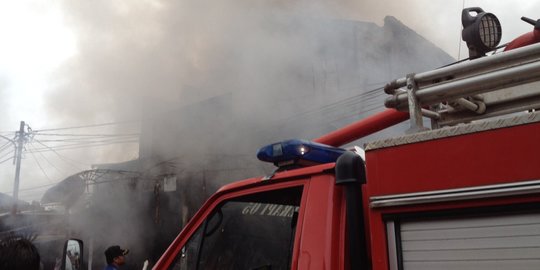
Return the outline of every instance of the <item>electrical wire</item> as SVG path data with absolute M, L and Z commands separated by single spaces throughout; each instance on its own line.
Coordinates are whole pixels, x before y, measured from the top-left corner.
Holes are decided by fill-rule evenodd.
M 38 189 L 52 186 L 57 184 L 61 182 L 62 181 L 58 181 L 56 182 L 43 185 L 37 186 L 26 188 L 19 189 L 19 192 L 25 192 Z M 6 192 L 0 192 L 3 193 L 9 193 L 10 191 Z
M 140 133 L 135 133 L 115 134 L 82 134 L 62 133 L 49 133 L 35 132 L 35 135 L 44 136 L 56 136 L 75 137 L 117 137 L 134 136 L 138 136 L 142 134 Z
M 5 136 L 1 135 L 0 134 L 0 138 L 1 138 L 8 141 L 8 142 L 0 147 L 0 149 L 2 149 L 6 147 L 11 143 L 12 144 L 14 144 L 14 139 L 11 139 Z
M 52 182 L 52 180 L 45 171 L 41 165 L 37 158 L 33 152 L 30 152 L 39 168 L 41 171 L 46 177 L 49 181 L 50 182 Z
M 357 117 L 360 115 L 364 114 L 378 110 L 383 109 L 380 107 L 377 106 L 366 109 L 360 112 L 356 112 L 352 114 L 344 115 L 341 116 L 331 121 L 342 121 L 349 118 L 357 116 L 355 117 Z
M 365 98 L 357 98 L 349 101 L 337 103 L 333 108 L 327 108 L 314 110 L 310 115 L 304 115 L 303 118 L 307 118 L 312 117 L 316 115 L 320 115 L 324 114 L 329 115 L 336 112 L 341 112 L 345 111 L 346 112 L 355 107 L 364 103 L 366 107 L 375 106 L 379 107 L 378 102 L 369 102 L 380 98 L 381 94 L 377 95 L 366 96 Z M 355 110 L 355 114 L 359 115 L 365 113 L 365 110 Z M 283 122 L 288 122 L 295 119 L 288 119 Z M 331 119 L 327 121 L 332 121 Z
M 363 92 L 362 93 L 347 97 L 314 109 L 309 110 L 291 115 L 280 120 L 271 127 L 266 127 L 256 131 L 256 133 L 263 133 L 272 132 L 277 129 L 277 127 L 289 124 L 294 121 L 302 120 L 305 121 L 321 114 L 330 114 L 337 111 L 348 111 L 347 109 L 351 107 L 367 101 L 374 100 L 384 95 L 383 88 L 385 87 L 379 87 L 374 89 Z M 355 110 L 355 114 L 346 116 L 341 115 L 331 120 L 324 120 L 327 121 L 339 121 L 357 115 L 361 115 L 379 108 L 378 103 L 372 102 L 373 103 L 367 104 L 368 110 L 360 110 L 362 111 Z M 373 108 L 369 106 L 375 106 Z
M 38 152 L 43 159 L 52 167 L 58 172 L 63 175 L 67 174 L 66 173 L 65 171 L 61 170 L 48 159 L 42 152 Z M 34 148 L 35 150 L 36 146 L 31 143 L 30 144 L 29 146 Z
M 48 146 L 45 148 L 55 148 L 57 149 L 67 147 L 83 145 L 91 145 L 107 143 L 120 143 L 138 141 L 140 133 L 118 134 L 52 134 L 41 134 L 37 133 L 37 135 L 45 135 L 42 137 L 40 137 L 40 142 L 43 143 L 45 142 L 50 143 L 69 143 L 67 144 L 56 144 L 53 146 Z M 64 136 L 62 135 L 70 136 L 67 138 L 58 138 L 58 136 Z M 54 137 L 50 138 L 46 135 L 54 135 Z M 41 151 L 46 149 L 37 149 Z
M 0 155 L 0 159 L 1 159 L 14 152 L 15 152 L 15 149 L 12 149 L 12 150 L 6 153 L 1 156 Z
M 60 159 L 69 164 L 74 168 L 80 170 L 82 170 L 82 168 L 81 168 L 77 165 L 75 163 L 86 166 L 90 166 L 90 164 L 83 163 L 79 161 L 68 158 L 60 154 L 55 150 L 37 139 L 35 139 L 33 140 L 42 145 L 46 148 L 49 149 L 57 155 Z
M 37 190 L 39 189 L 53 186 L 63 181 L 63 180 L 59 181 L 58 181 L 43 185 L 31 187 L 27 188 L 19 189 L 19 192 L 27 194 L 29 192 L 27 191 L 41 192 Z M 111 182 L 115 182 L 118 180 L 116 179 L 112 180 L 108 180 L 101 182 L 96 182 L 92 183 L 92 182 L 87 183 L 87 185 L 97 185 L 103 183 Z M 139 174 L 138 172 L 126 171 L 118 171 L 114 170 L 110 172 L 114 172 L 122 174 Z M 108 172 L 104 172 L 101 176 L 97 177 L 100 178 L 107 173 L 109 173 L 107 169 L 106 171 Z M 5 192 L 0 192 L 1 193 L 9 193 L 9 191 L 3 191 Z M 124 178 L 124 179 L 129 180 L 128 178 Z
M 0 146 L 0 153 L 3 149 L 7 148 L 8 144 L 9 145 L 13 143 L 10 141 L 9 141 L 4 144 L 5 145 Z
M 125 140 L 127 139 L 134 140 L 139 139 L 136 137 L 121 137 L 119 138 L 110 138 L 102 140 L 100 140 L 104 138 L 98 138 L 78 139 L 41 139 L 42 142 L 46 142 L 57 143 L 61 142 L 78 143 L 84 144 L 87 143 L 110 142 L 113 141 Z
M 58 147 L 77 145 L 90 145 L 98 143 L 109 143 L 129 141 L 138 141 L 138 137 L 121 137 L 119 138 L 107 138 L 103 139 L 101 138 L 93 140 L 83 140 L 73 139 L 75 140 L 69 139 L 64 139 L 54 140 L 42 139 L 39 141 L 44 142 L 59 143 L 64 142 L 67 144 L 56 144 L 52 146 L 53 148 Z
M 15 157 L 13 156 L 10 157 L 1 161 L 0 160 L 0 164 L 1 164 L 8 161 L 13 159 Z
M 364 97 L 372 95 L 383 95 L 382 91 L 383 87 L 381 87 L 371 90 L 352 96 L 339 100 L 323 106 L 319 107 L 315 109 L 309 110 L 293 115 L 281 120 L 281 122 L 288 122 L 300 118 L 304 118 L 318 113 L 325 112 L 334 111 L 343 107 L 343 106 L 354 105 L 361 103 Z
M 345 102 L 333 108 L 324 109 L 317 112 L 315 113 L 322 114 L 329 114 L 338 111 L 347 111 L 349 108 L 378 99 L 381 96 L 371 95 L 373 96 L 368 96 L 362 99 L 350 100 L 352 101 Z M 367 105 L 373 105 L 373 103 L 369 104 Z
M 110 145 L 117 144 L 122 144 L 137 143 L 140 141 L 136 140 L 129 140 L 131 141 L 112 142 L 96 144 L 81 144 L 65 145 L 61 147 L 55 147 L 54 150 L 58 151 L 62 150 L 66 150 L 77 149 L 93 147 Z M 50 148 L 39 148 L 33 151 L 34 152 L 43 152 L 52 151 L 52 147 Z
M 4 147 L 6 148 L 0 149 L 0 153 L 1 153 L 5 151 L 10 150 L 10 152 L 15 150 L 14 149 L 14 148 L 9 149 L 11 148 L 8 147 Z
M 63 130 L 76 129 L 89 128 L 106 126 L 119 125 L 131 123 L 138 123 L 141 121 L 137 120 L 132 120 L 130 121 L 111 122 L 107 123 L 95 124 L 90 125 L 76 126 L 60 128 L 41 129 L 37 130 L 32 130 L 35 132 L 52 131 Z
M 31 191 L 53 186 L 63 181 L 63 180 L 59 181 L 58 181 L 43 185 L 26 188 L 20 189 L 19 190 L 20 193 L 25 192 Z M 86 184 L 88 185 L 97 185 L 102 183 L 115 182 L 118 180 L 116 179 L 112 180 L 108 180 L 97 182 L 90 182 Z M 130 175 L 131 174 L 139 174 L 138 172 L 126 171 L 120 171 L 112 170 L 111 172 Z M 100 178 L 104 175 L 110 171 L 104 170 L 107 171 L 102 174 L 102 175 L 98 177 L 98 179 Z M 129 180 L 128 178 L 124 178 L 122 179 Z M 1 193 L 10 193 L 8 192 L 0 192 Z
M 111 139 L 95 141 L 85 141 L 69 143 L 69 142 L 70 141 L 63 141 L 68 143 L 51 146 L 50 147 L 58 150 L 63 148 L 77 146 L 91 146 L 99 144 L 118 144 L 125 143 L 138 142 L 138 139 L 120 139 L 114 138 L 116 139 Z M 46 150 L 43 148 L 39 148 L 38 151 L 42 150 Z M 51 141 L 41 140 L 43 142 L 49 142 Z
M 318 112 L 334 108 L 339 108 L 344 105 L 354 103 L 360 102 L 367 96 L 373 95 L 377 95 L 377 94 L 381 95 L 384 94 L 380 90 L 384 89 L 382 87 L 364 92 L 360 94 L 354 95 L 340 100 L 320 107 L 310 111 L 304 112 L 297 115 L 300 116 L 314 112 Z

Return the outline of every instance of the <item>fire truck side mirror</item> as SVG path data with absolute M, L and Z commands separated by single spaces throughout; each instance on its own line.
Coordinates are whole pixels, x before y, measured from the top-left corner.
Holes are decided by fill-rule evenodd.
M 70 239 L 65 242 L 63 253 L 62 261 L 62 265 L 61 270 L 83 270 L 83 244 L 82 240 L 76 239 Z
M 462 39 L 466 42 L 469 49 L 469 54 L 470 60 L 484 56 L 488 52 L 496 49 L 497 45 L 500 43 L 502 36 L 502 31 L 500 22 L 494 14 L 484 12 L 480 7 L 464 8 L 462 14 L 462 23 L 463 27 L 462 34 Z

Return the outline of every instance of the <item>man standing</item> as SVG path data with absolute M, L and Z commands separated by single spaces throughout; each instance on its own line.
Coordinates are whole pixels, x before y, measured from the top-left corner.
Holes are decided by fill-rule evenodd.
M 107 263 L 107 266 L 103 269 L 106 270 L 117 270 L 121 268 L 119 267 L 125 264 L 125 255 L 129 254 L 129 249 L 123 249 L 116 245 L 117 246 L 111 246 L 105 250 L 105 255 Z

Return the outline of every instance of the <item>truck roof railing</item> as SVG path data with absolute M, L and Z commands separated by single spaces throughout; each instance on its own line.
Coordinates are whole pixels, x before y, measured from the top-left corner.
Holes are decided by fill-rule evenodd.
M 411 126 L 410 132 L 425 130 L 422 116 L 432 119 L 432 128 L 459 124 L 481 119 L 540 108 L 540 53 L 540 43 L 457 64 L 426 72 L 415 74 L 410 74 L 405 77 L 393 81 L 385 86 L 384 91 L 391 96 L 385 100 L 385 107 L 394 108 L 400 111 L 409 111 Z

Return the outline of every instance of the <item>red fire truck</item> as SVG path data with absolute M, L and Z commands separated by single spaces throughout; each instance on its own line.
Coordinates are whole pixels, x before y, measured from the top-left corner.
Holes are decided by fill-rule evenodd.
M 384 89 L 388 96 L 385 104 L 389 109 L 312 141 L 292 140 L 275 143 L 260 149 L 258 158 L 277 165 L 276 173 L 263 177 L 257 177 L 225 185 L 207 201 L 177 237 L 156 264 L 153 269 L 273 269 L 375 269 L 379 270 L 422 269 L 540 269 L 540 111 L 540 43 L 540 21 L 521 18 L 535 26 L 534 30 L 507 44 L 503 52 L 484 55 L 496 49 L 501 37 L 501 27 L 496 17 L 477 8 L 464 9 L 462 16 L 463 36 L 469 48 L 471 60 L 419 74 L 410 74 L 389 83 Z M 358 147 L 346 149 L 339 147 L 408 119 L 411 127 L 405 135 L 366 143 L 363 150 Z
M 388 110 L 312 141 L 292 140 L 275 143 L 261 149 L 258 154 L 259 159 L 274 163 L 278 169 L 270 176 L 253 178 L 227 185 L 211 197 L 172 243 L 153 269 L 456 269 L 540 269 L 540 113 L 536 111 L 540 106 L 540 43 L 540 21 L 522 18 L 535 26 L 534 31 L 518 38 L 506 46 L 503 52 L 484 57 L 485 53 L 495 49 L 501 37 L 501 29 L 497 17 L 476 7 L 463 10 L 463 38 L 467 42 L 472 60 L 394 80 L 385 87 Z M 400 122 L 410 119 L 411 127 L 405 135 L 366 143 L 363 151 L 358 148 L 347 150 L 338 147 Z

